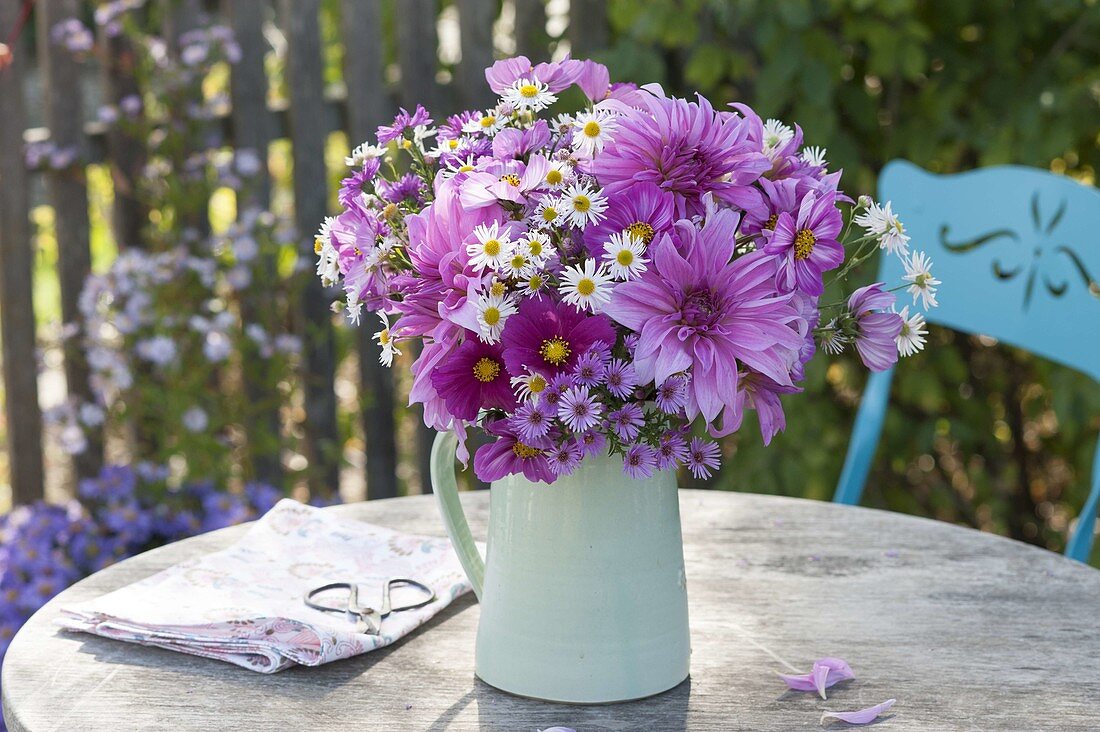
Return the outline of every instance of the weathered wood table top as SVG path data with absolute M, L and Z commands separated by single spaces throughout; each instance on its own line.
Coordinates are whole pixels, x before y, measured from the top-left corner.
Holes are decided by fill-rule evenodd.
M 558 705 L 511 697 L 480 682 L 473 676 L 473 648 L 479 608 L 468 594 L 431 622 L 396 646 L 318 668 L 296 668 L 268 677 L 220 662 L 58 630 L 51 626 L 59 605 L 93 598 L 195 555 L 225 547 L 244 531 L 235 527 L 155 550 L 110 568 L 74 586 L 38 612 L 16 637 L 3 664 L 3 715 L 11 730 L 174 730 L 532 730 L 561 725 L 579 730 L 818 730 L 821 710 L 853 710 L 896 697 L 893 715 L 873 727 L 884 730 L 1097 730 L 1100 718 L 1100 572 L 1033 547 L 941 523 L 872 510 L 795 499 L 704 491 L 681 491 L 693 645 L 690 681 L 650 700 L 605 706 Z M 414 532 L 444 534 L 432 497 L 394 499 L 332 508 L 340 514 Z M 858 678 L 831 688 L 827 703 L 810 693 L 788 692 L 774 674 L 788 663 L 806 671 L 814 659 L 832 654 L 849 660 Z M 462 495 L 475 535 L 484 537 L 489 497 L 485 492 Z

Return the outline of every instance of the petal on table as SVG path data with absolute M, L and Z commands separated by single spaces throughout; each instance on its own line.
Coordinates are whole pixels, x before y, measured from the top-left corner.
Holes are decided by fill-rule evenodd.
M 826 657 L 814 662 L 811 672 L 803 674 L 778 674 L 783 681 L 793 690 L 806 691 L 816 691 L 823 699 L 827 698 L 824 690 L 842 681 L 855 678 L 851 668 L 842 658 Z
M 870 723 L 895 704 L 896 699 L 890 699 L 877 705 L 860 710 L 848 712 L 831 712 L 827 711 L 823 713 L 820 722 L 821 724 L 825 724 L 827 720 L 836 720 L 855 725 L 862 725 Z

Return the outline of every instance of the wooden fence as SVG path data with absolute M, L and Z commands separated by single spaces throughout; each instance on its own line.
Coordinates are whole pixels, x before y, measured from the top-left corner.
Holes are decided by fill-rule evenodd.
M 390 0 L 396 27 L 396 69 L 386 67 L 382 0 L 340 0 L 340 26 L 344 48 L 344 94 L 326 94 L 319 14 L 322 0 L 161 0 L 165 5 L 163 34 L 171 40 L 195 26 L 204 13 L 231 27 L 243 56 L 230 72 L 231 106 L 219 121 L 224 145 L 263 151 L 274 139 L 289 138 L 292 147 L 294 217 L 303 254 L 312 258 L 312 233 L 328 211 L 323 150 L 327 135 L 343 129 L 355 145 L 391 116 L 395 104 L 425 103 L 439 116 L 466 106 L 483 106 L 493 101 L 481 73 L 494 56 L 494 24 L 503 13 L 514 20 L 514 49 L 538 61 L 550 56 L 545 0 Z M 13 504 L 30 502 L 43 496 L 42 418 L 38 395 L 35 321 L 32 303 L 33 243 L 29 218 L 33 177 L 44 174 L 48 201 L 55 213 L 62 315 L 68 323 L 78 318 L 77 299 L 91 265 L 86 177 L 65 169 L 29 173 L 24 161 L 24 142 L 34 139 L 77 150 L 79 163 L 108 162 L 115 193 L 110 225 L 120 247 L 139 242 L 149 213 L 132 194 L 144 162 L 143 146 L 116 130 L 85 123 L 82 61 L 49 39 L 50 29 L 65 18 L 89 16 L 90 0 L 0 0 L 0 149 L 0 333 Z M 303 368 L 309 456 L 327 486 L 339 484 L 339 452 L 320 448 L 337 442 L 335 382 L 336 356 L 330 310 L 318 279 L 311 278 L 299 305 L 304 329 Z M 380 366 L 366 326 L 358 339 L 368 498 L 396 496 L 397 449 L 393 419 L 398 404 L 390 371 Z M 104 102 L 115 103 L 135 91 L 131 51 L 121 37 L 98 37 L 102 61 L 99 81 Z M 603 0 L 572 0 L 565 40 L 575 55 L 585 55 L 606 45 L 608 34 Z M 289 93 L 286 108 L 269 108 L 264 58 L 269 46 L 262 27 L 270 21 L 279 25 L 287 40 L 285 69 Z M 461 58 L 446 84 L 439 81 L 437 21 L 444 8 L 458 17 Z M 41 80 L 44 129 L 29 129 L 25 79 L 36 63 Z M 73 343 L 64 350 L 65 380 L 76 389 L 87 382 L 87 364 Z M 95 471 L 102 459 L 102 441 L 93 437 L 90 448 L 74 465 L 78 477 Z M 417 442 L 418 465 L 425 476 L 431 436 L 421 428 Z M 271 186 L 266 180 L 253 194 L 260 206 L 267 205 Z M 35 59 L 29 57 L 30 28 L 38 29 Z M 259 474 L 277 474 L 277 464 L 258 467 Z M 401 85 L 389 89 L 386 79 L 400 77 Z

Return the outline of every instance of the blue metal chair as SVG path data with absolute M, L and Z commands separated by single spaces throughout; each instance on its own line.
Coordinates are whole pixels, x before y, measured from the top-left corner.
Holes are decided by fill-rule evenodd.
M 939 307 L 925 314 L 929 323 L 969 333 L 987 335 L 1075 369 L 1100 382 L 1100 191 L 1041 170 L 1012 166 L 992 167 L 955 175 L 935 175 L 899 159 L 886 165 L 879 179 L 880 199 L 892 201 L 916 248 L 926 251 L 933 261 L 935 277 L 943 281 L 938 293 Z M 893 374 L 892 370 L 870 376 L 860 407 L 834 503 L 858 504 L 882 430 Z M 1100 444 L 1093 465 L 1092 488 L 1064 554 L 1083 563 L 1089 559 L 1100 493 Z M 899 281 L 903 268 L 897 257 L 883 257 L 878 278 L 888 283 Z

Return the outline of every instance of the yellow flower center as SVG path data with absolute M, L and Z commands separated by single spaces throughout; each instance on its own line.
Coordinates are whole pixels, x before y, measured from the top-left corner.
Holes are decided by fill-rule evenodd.
M 499 255 L 501 251 L 501 245 L 498 239 L 490 239 L 485 242 L 483 246 L 485 254 L 491 257 L 495 257 Z
M 488 128 L 495 124 L 496 119 L 495 116 L 488 115 L 481 118 L 480 125 L 484 128 Z
M 595 282 L 591 279 L 587 278 L 583 278 L 578 281 L 576 288 L 579 294 L 586 297 L 591 295 L 595 292 L 596 288 Z
M 539 352 L 545 361 L 553 365 L 558 366 L 564 363 L 568 359 L 571 354 L 571 349 L 568 343 L 558 335 L 552 338 L 544 341 L 541 346 Z
M 498 324 L 500 320 L 500 312 L 498 308 L 490 306 L 484 312 L 482 317 L 486 325 L 492 327 Z
M 543 451 L 537 448 L 532 447 L 520 442 L 516 442 L 512 448 L 513 453 L 518 457 L 522 459 L 528 459 L 537 457 L 543 454 Z
M 816 238 L 812 231 L 806 229 L 802 229 L 797 232 L 794 243 L 796 260 L 806 260 L 811 254 L 816 243 Z
M 378 338 L 381 345 L 385 346 L 389 344 L 391 340 L 390 332 L 388 328 L 385 328 L 378 333 Z
M 600 125 L 594 121 L 590 121 L 585 124 L 583 131 L 584 134 L 589 137 L 595 137 L 599 136 L 601 129 Z
M 457 149 L 460 141 L 456 139 L 452 139 L 447 141 L 448 146 L 452 150 Z
M 323 246 L 321 239 L 317 238 L 319 239 L 315 239 L 314 250 L 315 253 L 319 255 L 322 250 Z
M 554 169 L 550 169 L 546 175 L 546 182 L 551 185 L 557 185 L 561 183 L 563 179 L 563 176 L 560 170 Z
M 388 220 L 393 218 L 397 215 L 398 211 L 397 205 L 393 203 L 389 203 L 384 207 L 383 212 L 383 217 Z
M 401 144 L 403 148 L 407 150 L 412 148 L 413 144 L 411 140 L 405 139 L 404 139 Z
M 469 172 L 474 170 L 473 166 L 468 164 L 464 164 L 458 168 L 458 172 Z
M 530 277 L 528 283 L 528 290 L 533 292 L 538 290 L 542 287 L 544 283 L 543 279 L 541 275 L 535 274 Z
M 628 249 L 621 249 L 616 256 L 616 260 L 618 264 L 625 267 L 631 265 L 634 260 L 634 254 Z
M 494 296 L 499 297 L 503 295 L 505 291 L 505 287 L 504 283 L 499 281 L 494 281 L 490 287 L 490 294 Z
M 501 176 L 500 180 L 508 183 L 514 187 L 519 187 L 521 183 L 520 177 L 514 174 L 507 174 L 502 176 Z
M 511 261 L 511 267 L 516 270 L 522 269 L 527 263 L 526 257 L 521 254 L 516 254 Z
M 578 195 L 573 198 L 573 209 L 582 213 L 587 212 L 591 206 L 591 200 L 586 196 L 582 195 Z
M 767 220 L 762 228 L 769 230 L 774 230 L 778 219 L 778 215 L 773 213 Z
M 548 206 L 543 209 L 542 213 L 542 217 L 544 221 L 549 222 L 553 221 L 557 218 L 558 214 L 555 208 Z
M 473 375 L 479 381 L 485 383 L 491 382 L 498 377 L 501 371 L 501 367 L 498 362 L 487 357 L 482 357 L 473 365 Z
M 538 95 L 539 91 L 538 87 L 533 84 L 525 84 L 519 87 L 519 92 L 521 96 L 528 99 L 532 99 Z
M 636 238 L 640 239 L 644 244 L 649 244 L 655 236 L 655 230 L 650 224 L 640 221 L 636 221 L 628 226 L 626 230 Z
M 529 249 L 532 256 L 536 257 L 540 256 L 543 250 L 543 246 L 541 242 L 537 239 L 533 239 L 528 242 Z
M 547 386 L 547 381 L 543 376 L 536 374 L 531 377 L 528 386 L 531 393 L 538 394 L 545 390 Z

